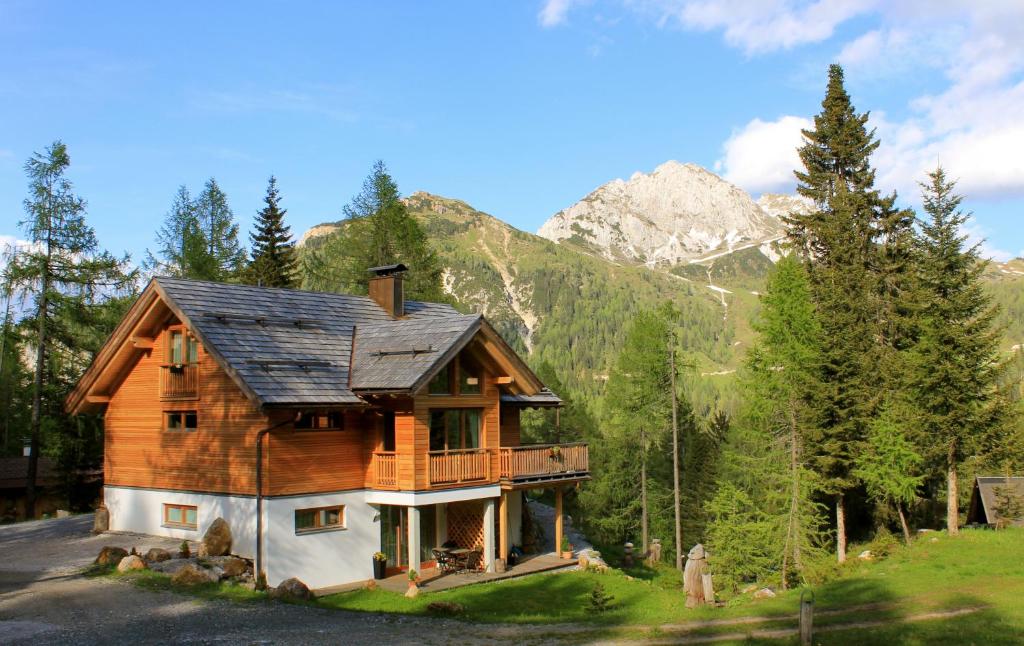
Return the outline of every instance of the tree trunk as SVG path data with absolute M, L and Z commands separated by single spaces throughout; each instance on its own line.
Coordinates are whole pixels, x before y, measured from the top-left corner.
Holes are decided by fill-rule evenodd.
M 949 447 L 947 467 L 948 490 L 947 495 L 947 529 L 948 535 L 953 536 L 959 535 L 958 499 L 958 482 L 957 471 L 956 450 L 955 443 Z
M 30 449 L 26 485 L 25 518 L 30 520 L 35 518 L 37 493 L 36 486 L 41 436 L 42 394 L 44 378 L 47 337 L 46 330 L 48 303 L 48 292 L 50 284 L 49 265 L 49 252 L 47 258 L 47 265 L 43 270 L 38 308 L 37 348 L 33 386 L 33 400 L 30 424 Z
M 898 501 L 895 504 L 899 517 L 906 544 L 909 545 L 911 541 L 911 535 L 908 523 L 907 522 L 902 503 Z
M 800 544 L 798 533 L 799 495 L 798 442 L 797 427 L 795 417 L 791 407 L 790 414 L 790 446 L 791 497 L 785 549 L 782 570 L 782 589 L 788 589 L 788 569 L 790 553 L 792 552 L 793 564 L 797 571 L 801 570 Z
M 674 350 L 673 339 L 669 339 L 670 375 L 672 406 L 673 456 L 673 471 L 674 483 L 673 488 L 674 496 L 676 568 L 682 572 L 683 566 L 681 514 L 681 496 L 679 471 L 680 459 L 678 424 L 678 406 L 676 388 Z
M 641 457 L 641 546 L 641 553 L 646 555 L 648 548 L 648 515 L 647 492 L 646 455 L 646 450 Z
M 845 523 L 845 503 L 843 494 L 839 494 L 836 501 L 837 542 L 837 559 L 839 563 L 845 563 L 846 559 L 846 547 L 847 541 Z

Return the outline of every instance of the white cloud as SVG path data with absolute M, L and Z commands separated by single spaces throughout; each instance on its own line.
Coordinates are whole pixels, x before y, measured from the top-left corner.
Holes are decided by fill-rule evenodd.
M 741 129 L 733 133 L 723 146 L 723 157 L 716 163 L 716 167 L 726 179 L 752 193 L 791 191 L 795 184 L 794 169 L 801 167 L 797 149 L 802 143 L 801 129 L 811 128 L 813 124 L 809 119 L 795 116 L 784 116 L 775 121 L 766 122 L 756 118 L 748 123 Z
M 542 27 L 549 28 L 557 26 L 565 23 L 570 9 L 575 4 L 573 0 L 545 0 L 544 4 L 538 14 L 538 21 Z

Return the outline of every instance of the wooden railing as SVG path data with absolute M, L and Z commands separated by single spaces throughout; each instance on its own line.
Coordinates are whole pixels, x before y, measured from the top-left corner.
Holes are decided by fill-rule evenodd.
M 199 393 L 199 364 L 191 364 L 165 365 L 161 366 L 161 398 L 166 400 L 183 399 L 195 399 Z
M 490 479 L 490 456 L 488 451 L 484 449 L 466 449 L 449 451 L 432 451 L 428 453 L 430 485 L 450 484 Z
M 373 457 L 372 461 L 374 478 L 374 486 L 377 488 L 397 488 L 397 462 L 396 453 L 392 451 L 378 451 L 373 453 Z
M 500 449 L 501 478 L 514 479 L 539 479 L 566 474 L 587 473 L 589 469 L 588 444 L 583 443 L 532 445 Z

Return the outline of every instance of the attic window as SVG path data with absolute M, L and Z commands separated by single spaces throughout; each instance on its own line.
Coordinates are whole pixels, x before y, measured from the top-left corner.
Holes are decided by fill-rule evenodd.
M 442 368 L 430 382 L 428 388 L 429 395 L 448 395 L 452 394 L 452 374 L 451 363 Z
M 169 341 L 170 345 L 169 352 L 169 363 L 173 365 L 178 365 L 193 364 L 198 362 L 198 342 L 193 336 L 183 329 L 178 329 L 170 331 Z
M 469 361 L 461 358 L 459 360 L 459 395 L 475 395 L 481 393 L 481 387 L 480 370 Z

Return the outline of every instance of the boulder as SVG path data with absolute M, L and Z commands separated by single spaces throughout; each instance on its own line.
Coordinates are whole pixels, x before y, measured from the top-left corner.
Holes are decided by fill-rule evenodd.
M 166 561 L 172 558 L 170 552 L 162 548 L 150 548 L 143 557 L 147 563 L 153 563 Z
M 126 549 L 114 546 L 104 546 L 99 553 L 95 561 L 96 565 L 111 565 L 115 566 L 119 564 L 122 559 L 129 555 Z
M 752 583 L 744 587 L 740 590 L 740 594 L 748 594 L 753 592 L 757 590 L 757 585 Z
M 147 566 L 144 560 L 139 556 L 130 554 L 122 559 L 117 566 L 117 570 L 122 573 L 130 571 L 147 569 Z
M 200 567 L 192 563 L 188 563 L 182 567 L 171 577 L 171 584 L 182 586 L 192 586 L 216 582 L 220 579 L 215 573 Z
M 248 570 L 248 562 L 242 558 L 234 557 L 229 557 L 223 561 L 222 566 L 225 577 L 235 577 L 245 575 Z
M 218 517 L 209 527 L 203 537 L 202 544 L 206 553 L 200 556 L 221 556 L 229 554 L 232 544 L 232 536 L 230 528 L 227 522 L 222 518 Z
M 194 559 L 173 558 L 165 561 L 150 562 L 149 566 L 151 570 L 170 575 L 174 575 L 181 569 L 187 565 L 196 564 Z
M 763 588 L 756 591 L 753 596 L 754 599 L 765 599 L 772 598 L 776 597 L 776 593 L 769 588 Z
M 601 573 L 606 573 L 609 567 L 599 552 L 591 548 L 584 548 L 579 552 L 578 561 L 580 569 L 595 571 Z
M 296 578 L 289 578 L 281 583 L 271 591 L 270 596 L 273 599 L 287 601 L 304 601 L 309 600 L 312 596 L 310 590 L 303 582 Z
M 94 522 L 93 533 L 97 534 L 105 532 L 109 530 L 109 511 L 105 506 L 101 506 L 96 509 L 94 516 Z

